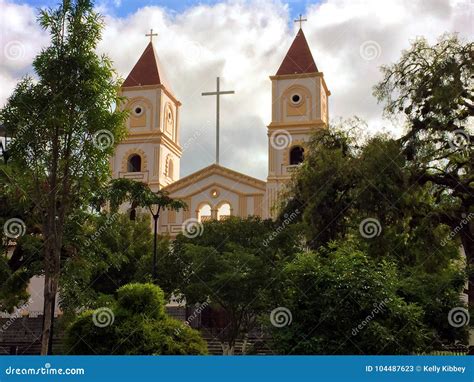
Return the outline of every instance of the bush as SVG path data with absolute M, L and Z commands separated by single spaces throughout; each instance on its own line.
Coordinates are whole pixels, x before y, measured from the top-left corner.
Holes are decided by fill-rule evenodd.
M 137 314 L 143 314 L 151 318 L 159 319 L 164 317 L 165 313 L 165 300 L 163 291 L 158 287 L 152 284 L 144 284 L 134 283 L 132 284 L 128 284 L 120 288 L 117 292 L 117 302 L 119 307 L 123 309 L 126 313 Z
M 384 261 L 377 263 L 362 252 L 355 249 L 349 244 L 343 242 L 339 247 L 333 246 L 329 249 L 313 253 L 303 253 L 285 268 L 288 283 L 283 287 L 282 298 L 275 307 L 285 307 L 291 312 L 292 323 L 283 327 L 271 327 L 276 351 L 285 354 L 408 354 L 419 352 L 425 348 L 429 338 L 427 329 L 423 322 L 423 311 L 418 305 L 405 302 L 397 293 L 399 286 L 399 277 L 394 265 Z
M 152 284 L 129 284 L 120 288 L 117 292 L 117 298 L 111 306 L 84 312 L 69 326 L 66 332 L 66 345 L 69 354 L 116 354 L 139 355 L 194 355 L 207 354 L 207 347 L 205 342 L 197 331 L 190 328 L 185 324 L 167 316 L 165 312 L 164 293 L 160 288 Z

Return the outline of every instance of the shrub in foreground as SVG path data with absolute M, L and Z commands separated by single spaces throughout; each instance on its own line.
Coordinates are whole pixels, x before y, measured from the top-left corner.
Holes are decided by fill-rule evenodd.
M 111 306 L 83 312 L 71 323 L 66 332 L 66 346 L 69 354 L 108 354 L 147 355 L 196 355 L 207 354 L 207 345 L 198 332 L 192 329 L 185 324 L 166 315 L 164 294 L 160 287 L 151 284 L 128 284 L 117 290 L 117 298 Z

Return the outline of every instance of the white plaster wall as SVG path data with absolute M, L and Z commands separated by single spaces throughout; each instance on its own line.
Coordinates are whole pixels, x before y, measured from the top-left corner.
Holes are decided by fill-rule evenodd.
M 219 174 L 210 174 L 210 175 L 178 190 L 170 193 L 170 197 L 182 199 L 188 203 L 188 212 L 180 211 L 175 214 L 175 219 L 174 223 L 169 223 L 169 212 L 164 210 L 160 218 L 160 232 L 164 233 L 175 230 L 171 234 L 176 234 L 180 229 L 184 221 L 188 218 L 197 218 L 198 214 L 198 209 L 204 204 L 209 204 L 215 213 L 219 206 L 224 203 L 230 203 L 232 215 L 239 216 L 241 212 L 240 208 L 241 196 L 244 194 L 247 206 L 244 214 L 249 215 L 254 215 L 254 199 L 256 195 L 260 195 L 263 203 L 262 210 L 262 217 L 265 217 L 266 209 L 265 194 L 263 190 L 250 185 L 244 184 L 239 181 L 230 179 Z M 210 193 L 214 190 L 218 191 L 218 197 L 212 197 Z
M 320 101 L 320 95 L 321 77 L 306 77 L 304 78 L 300 78 L 282 79 L 274 80 L 272 99 L 272 116 L 273 122 L 281 122 L 286 123 L 301 122 L 302 118 L 301 116 L 287 116 L 285 109 L 285 102 L 289 102 L 289 100 L 283 99 L 284 102 L 281 102 L 284 92 L 289 88 L 296 85 L 304 87 L 310 92 L 312 99 L 312 105 L 307 105 L 308 112 L 313 109 L 313 119 L 319 119 L 321 114 Z M 308 116 L 303 120 L 309 120 Z

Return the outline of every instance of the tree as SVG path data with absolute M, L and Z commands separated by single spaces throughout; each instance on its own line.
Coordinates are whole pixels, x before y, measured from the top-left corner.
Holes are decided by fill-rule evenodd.
M 144 183 L 123 178 L 111 180 L 109 185 L 103 197 L 110 202 L 111 210 L 115 213 L 123 203 L 128 202 L 130 203 L 132 209 L 139 208 L 137 207 L 147 208 L 152 215 L 154 215 L 153 207 L 156 206 L 158 210 L 157 215 L 162 209 L 179 210 L 187 207 L 185 203 L 178 199 L 172 199 L 166 191 L 160 190 L 154 192 Z
M 357 162 L 358 147 L 356 139 L 361 129 L 361 123 L 358 119 L 339 126 L 335 126 L 327 130 L 317 130 L 313 135 L 305 152 L 305 160 L 299 168 L 291 183 L 283 202 L 281 216 L 297 209 L 301 212 L 296 221 L 302 221 L 308 244 L 311 248 L 316 249 L 332 240 L 343 237 L 347 230 L 346 216 L 353 201 L 352 193 L 360 176 L 355 169 Z
M 60 275 L 60 260 L 64 237 L 64 228 L 71 213 L 75 209 L 89 204 L 92 193 L 105 181 L 109 173 L 108 157 L 113 153 L 114 145 L 125 133 L 124 124 L 125 112 L 120 109 L 121 100 L 118 96 L 119 84 L 109 59 L 105 56 L 98 56 L 95 52 L 103 26 L 102 18 L 94 11 L 92 2 L 87 0 L 63 1 L 57 9 L 41 10 L 39 24 L 50 31 L 51 45 L 43 50 L 35 59 L 33 64 L 38 80 L 27 77 L 20 82 L 0 114 L 0 118 L 12 137 L 10 152 L 12 160 L 19 164 L 30 181 L 26 190 L 41 218 L 41 230 L 44 241 L 43 255 L 45 284 L 44 293 L 44 322 L 41 353 L 47 355 L 54 311 L 54 303 Z
M 178 236 L 173 244 L 172 258 L 176 259 L 176 269 L 181 269 L 181 280 L 177 291 L 184 294 L 187 304 L 203 303 L 209 301 L 211 306 L 222 309 L 228 320 L 228 325 L 219 335 L 224 354 L 233 354 L 236 339 L 243 337 L 255 327 L 259 313 L 265 310 L 273 290 L 272 286 L 284 264 L 292 258 L 298 247 L 299 235 L 295 234 L 295 227 L 287 227 L 283 230 L 279 230 L 280 225 L 269 220 L 262 220 L 256 217 L 244 218 L 231 217 L 222 221 L 207 221 L 187 238 L 185 233 Z M 200 236 L 195 235 L 199 231 Z
M 157 275 L 157 256 L 158 234 L 158 220 L 162 209 L 167 209 L 177 211 L 187 207 L 183 201 L 171 198 L 166 191 L 160 190 L 153 192 L 146 184 L 125 179 L 116 179 L 111 182 L 107 195 L 111 205 L 112 210 L 116 211 L 121 204 L 126 201 L 130 201 L 132 210 L 135 211 L 135 207 L 146 207 L 153 218 L 154 222 L 153 256 L 152 271 L 152 280 L 156 283 Z
M 386 261 L 376 262 L 347 242 L 339 242 L 317 252 L 302 253 L 285 268 L 286 282 L 283 286 L 281 304 L 286 310 L 286 317 L 282 316 L 278 319 L 278 312 L 273 315 L 271 328 L 276 349 L 279 353 L 290 354 L 411 354 L 425 350 L 429 339 L 428 331 L 423 322 L 423 310 L 415 304 L 406 303 L 398 294 L 399 282 L 395 264 Z
M 108 307 L 103 307 L 96 310 L 83 312 L 67 329 L 66 342 L 69 354 L 95 354 L 110 355 L 114 354 L 141 355 L 192 355 L 207 354 L 207 346 L 199 333 L 185 324 L 166 316 L 164 294 L 159 287 L 152 284 L 128 284 L 117 290 L 117 299 Z
M 147 214 L 137 214 L 136 219 L 131 221 L 127 213 L 110 212 L 99 214 L 85 214 L 77 218 L 77 231 L 71 233 L 71 241 L 67 241 L 64 245 L 75 245 L 76 252 L 63 260 L 60 288 L 60 306 L 67 316 L 75 316 L 76 311 L 82 309 L 95 309 L 103 306 L 105 300 L 112 300 L 117 289 L 128 283 L 143 283 L 152 281 L 152 249 L 153 239 L 150 229 L 150 220 Z M 157 280 L 169 299 L 173 290 L 177 288 L 176 276 L 180 271 L 173 268 L 176 264 L 169 258 L 170 248 L 170 240 L 166 237 L 160 237 L 158 243 L 158 275 Z
M 106 295 L 111 299 L 118 288 L 130 282 L 143 282 L 147 279 L 137 279 L 136 275 L 140 262 L 151 252 L 151 237 L 149 229 L 149 219 L 140 218 L 131 222 L 127 215 L 116 213 L 102 214 L 83 214 L 78 220 L 78 228 L 71 236 L 77 253 L 63 260 L 60 289 L 62 311 L 75 313 L 79 309 L 100 307 L 101 301 Z
M 403 154 L 406 159 L 412 183 L 432 185 L 431 195 L 439 201 L 438 208 L 433 210 L 432 217 L 450 227 L 454 236 L 459 237 L 466 255 L 470 285 L 468 292 L 470 304 L 474 304 L 474 183 L 472 143 L 474 139 L 472 128 L 472 119 L 474 115 L 474 93 L 472 87 L 472 80 L 474 73 L 474 43 L 461 41 L 456 35 L 444 35 L 432 46 L 423 38 L 416 39 L 409 50 L 403 52 L 399 62 L 382 67 L 384 78 L 374 89 L 374 93 L 380 102 L 385 102 L 385 113 L 390 116 L 402 116 L 406 125 L 406 132 L 399 141 L 403 148 Z
M 308 245 L 315 251 L 329 247 L 334 242 L 350 241 L 357 244 L 355 248 L 377 261 L 389 261 L 396 264 L 401 282 L 397 293 L 408 303 L 417 303 L 424 310 L 423 321 L 431 331 L 433 341 L 451 342 L 457 339 L 465 339 L 464 333 L 448 325 L 448 313 L 452 308 L 463 305 L 459 298 L 466 278 L 459 261 L 461 257 L 456 242 L 447 240 L 450 228 L 434 217 L 433 213 L 449 202 L 433 198 L 431 184 L 413 184 L 401 143 L 389 137 L 377 136 L 362 143 L 356 138 L 360 135 L 352 122 L 348 130 L 344 126 L 316 132 L 305 152 L 305 160 L 293 180 L 289 193 L 291 197 L 284 211 L 299 209 Z
M 40 219 L 35 212 L 34 204 L 24 191 L 24 187 L 21 183 L 23 171 L 12 163 L 8 167 L 0 164 L 0 225 L 2 229 L 0 235 L 1 239 L 0 282 L 0 311 L 12 312 L 14 308 L 26 303 L 29 297 L 26 289 L 30 278 L 35 275 L 41 273 L 42 269 L 41 260 L 42 260 L 41 251 L 43 244 L 41 237 Z

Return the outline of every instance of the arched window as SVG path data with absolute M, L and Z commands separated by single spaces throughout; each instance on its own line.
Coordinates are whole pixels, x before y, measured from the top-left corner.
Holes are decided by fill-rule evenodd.
M 304 149 L 300 146 L 295 146 L 291 148 L 290 153 L 290 165 L 297 165 L 303 162 L 304 158 Z
M 199 222 L 203 222 L 207 221 L 211 219 L 211 206 L 208 204 L 204 204 L 199 208 L 198 213 L 198 218 Z
M 220 205 L 217 212 L 217 218 L 218 220 L 222 220 L 228 218 L 230 215 L 231 217 L 231 207 L 229 203 L 224 203 Z
M 165 110 L 165 124 L 166 132 L 168 132 L 170 134 L 174 133 L 173 132 L 174 122 L 173 113 L 170 105 L 168 104 Z
M 170 157 L 168 160 L 167 172 L 167 176 L 172 179 L 173 179 L 174 167 L 173 161 Z
M 127 166 L 128 168 L 128 172 L 140 172 L 141 170 L 141 158 L 139 155 L 135 154 L 129 157 Z

